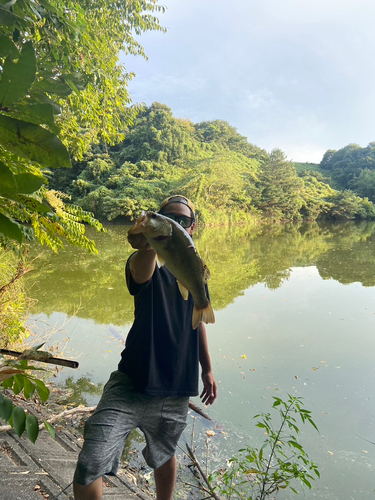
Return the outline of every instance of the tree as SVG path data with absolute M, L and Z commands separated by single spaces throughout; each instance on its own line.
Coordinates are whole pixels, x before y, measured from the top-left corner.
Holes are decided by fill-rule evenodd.
M 325 170 L 330 170 L 333 168 L 332 167 L 331 163 L 334 156 L 337 151 L 329 149 L 326 152 L 323 156 L 323 158 L 320 164 L 320 168 L 324 169 Z
M 350 144 L 337 151 L 328 150 L 325 154 L 320 165 L 321 168 L 331 172 L 331 176 L 336 188 L 343 190 L 348 189 L 353 190 L 357 195 L 368 197 L 371 201 L 375 201 L 375 197 L 372 186 L 373 182 L 371 173 L 375 171 L 375 143 L 371 142 L 365 149 L 356 144 Z
M 130 0 L 126 2 L 111 2 L 107 0 L 81 0 L 77 2 L 23 0 L 0 5 L 0 57 L 1 61 L 0 102 L 0 151 L 2 158 L 0 165 L 0 244 L 8 246 L 34 236 L 56 250 L 63 245 L 61 238 L 65 238 L 71 243 L 85 246 L 91 251 L 95 251 L 95 245 L 84 236 L 84 221 L 103 231 L 102 226 L 80 207 L 68 204 L 61 193 L 47 189 L 49 169 L 71 166 L 68 149 L 78 158 L 95 142 L 113 143 L 123 136 L 123 130 L 134 118 L 137 109 L 128 107 L 130 99 L 126 86 L 132 76 L 118 62 L 120 49 L 129 54 L 144 55 L 143 49 L 132 35 L 133 30 L 138 34 L 149 29 L 162 29 L 153 13 L 163 11 L 154 0 Z
M 259 189 L 259 196 L 256 205 L 264 214 L 269 220 L 279 220 L 283 219 L 294 220 L 301 218 L 300 210 L 303 205 L 303 199 L 301 195 L 303 187 L 303 182 L 298 176 L 296 171 L 291 162 L 287 161 L 284 153 L 278 149 L 274 149 L 267 160 L 263 162 L 259 175 L 259 181 L 257 185 Z
M 273 151 L 270 155 L 250 143 L 225 121 L 219 120 L 194 124 L 188 120 L 174 117 L 170 108 L 164 104 L 155 103 L 141 111 L 133 124 L 129 126 L 125 140 L 108 149 L 102 145 L 95 145 L 81 160 L 73 161 L 73 170 L 56 169 L 50 185 L 55 189 L 62 189 L 72 196 L 73 202 L 103 220 L 113 220 L 120 217 L 129 222 L 137 217 L 142 209 L 155 210 L 166 195 L 178 192 L 191 198 L 197 203 L 199 223 L 222 224 L 244 222 L 254 222 L 262 218 L 270 221 L 324 218 L 333 213 L 331 209 L 339 199 L 335 195 L 339 192 L 330 187 L 330 177 L 323 177 L 321 173 L 305 169 L 308 164 L 300 164 L 299 173 L 280 150 Z M 371 211 L 361 210 L 360 213 L 369 215 Z
M 65 2 L 61 0 L 14 0 L 0 5 L 0 246 L 18 251 L 21 243 L 26 239 L 36 238 L 56 251 L 63 246 L 63 239 L 96 253 L 95 243 L 85 236 L 85 223 L 90 224 L 100 231 L 104 230 L 102 225 L 80 207 L 66 202 L 68 197 L 57 190 L 47 189 L 51 169 L 71 167 L 70 153 L 78 159 L 96 143 L 112 144 L 122 138 L 124 130 L 134 119 L 138 107 L 129 107 L 130 101 L 126 83 L 133 77 L 118 62 L 120 50 L 136 55 L 145 55 L 142 48 L 132 36 L 149 29 L 162 29 L 153 14 L 164 10 L 156 4 L 157 0 L 128 0 L 124 2 L 113 2 L 109 0 L 82 0 Z M 13 361 L 1 361 L 0 366 L 0 384 L 18 394 L 22 391 L 26 400 L 36 392 L 44 403 L 50 394 L 45 385 L 29 373 L 35 368 L 29 365 L 27 359 Z M 12 400 L 0 394 L 0 418 L 10 422 L 19 437 L 26 430 L 29 439 L 35 443 L 39 430 L 37 418 L 14 406 Z M 5 294 L 23 272 L 19 265 L 16 274 L 7 283 L 1 283 L 1 314 L 12 300 Z M 6 326 L 5 342 L 8 342 L 11 329 L 20 317 L 20 312 L 8 310 L 7 315 L 0 314 L 1 324 Z M 91 164 L 92 179 L 106 177 L 108 169 L 105 162 L 98 159 Z M 18 334 L 22 333 L 22 324 L 16 324 Z M 53 434 L 51 426 L 45 423 L 48 430 Z
M 303 183 L 303 187 L 301 191 L 301 195 L 303 202 L 300 211 L 303 217 L 311 220 L 315 220 L 320 217 L 323 218 L 333 205 L 332 198 L 338 192 L 334 190 L 324 181 L 322 176 L 317 172 L 304 172 L 301 176 Z
M 255 213 L 252 202 L 256 173 L 259 165 L 258 161 L 228 147 L 235 136 L 244 139 L 224 121 L 221 142 L 208 143 L 196 130 L 199 125 L 174 117 L 170 108 L 160 103 L 153 103 L 150 107 L 140 112 L 134 124 L 130 126 L 125 141 L 108 150 L 107 157 L 103 152 L 87 156 L 80 162 L 73 163 L 77 175 L 66 188 L 76 202 L 86 210 L 93 211 L 97 217 L 111 220 L 121 216 L 134 219 L 142 209 L 156 209 L 160 203 L 168 194 L 177 192 L 187 195 L 199 203 L 200 222 L 234 222 L 251 218 Z M 108 164 L 104 174 L 94 179 L 92 172 L 93 159 L 96 163 L 98 158 L 105 160 Z M 58 188 L 60 182 L 65 182 L 58 170 L 58 177 L 52 180 L 54 188 Z M 249 150 L 253 146 L 247 142 Z M 230 130 L 226 136 L 225 129 Z
M 222 120 L 215 120 L 213 121 L 207 121 L 199 123 L 195 126 L 197 138 L 204 143 L 210 144 L 214 143 L 225 147 L 235 152 L 240 153 L 249 158 L 264 159 L 267 157 L 267 152 L 248 142 L 247 138 L 239 134 L 236 129 L 227 122 Z
M 131 126 L 124 141 L 116 146 L 112 152 L 116 163 L 119 167 L 126 161 L 136 164 L 140 161 L 148 161 L 174 163 L 176 160 L 183 161 L 192 154 L 196 154 L 199 148 L 200 144 L 194 137 L 195 128 L 193 124 L 186 120 L 177 119 L 173 117 L 172 110 L 166 105 L 155 102 L 149 107 L 140 112 L 133 126 Z
M 375 202 L 375 170 L 371 170 L 369 167 L 365 169 L 361 170 L 359 176 L 354 177 L 350 183 L 350 187 L 361 197 L 366 197 Z
M 346 190 L 342 192 L 336 192 L 330 201 L 333 202 L 331 207 L 327 214 L 328 218 L 349 220 L 358 219 L 375 219 L 375 209 L 373 204 L 367 198 L 363 199 L 357 196 L 351 190 Z

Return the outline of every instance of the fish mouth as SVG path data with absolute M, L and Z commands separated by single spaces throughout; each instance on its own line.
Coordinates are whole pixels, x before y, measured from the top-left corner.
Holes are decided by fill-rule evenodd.
M 133 234 L 138 234 L 144 231 L 145 224 L 143 223 L 136 223 L 136 225 L 131 228 L 128 232 L 128 234 L 132 235 Z
M 137 220 L 135 224 L 132 228 L 129 229 L 128 234 L 138 234 L 144 231 L 144 228 L 146 224 L 147 220 L 147 216 L 145 212 L 143 212 Z

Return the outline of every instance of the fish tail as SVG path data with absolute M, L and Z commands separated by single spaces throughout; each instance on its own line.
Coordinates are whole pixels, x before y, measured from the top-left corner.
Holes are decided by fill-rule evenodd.
M 192 319 L 192 325 L 193 329 L 196 329 L 202 321 L 205 323 L 215 323 L 215 316 L 210 302 L 208 302 L 206 307 L 202 309 L 198 309 L 195 305 L 194 307 Z

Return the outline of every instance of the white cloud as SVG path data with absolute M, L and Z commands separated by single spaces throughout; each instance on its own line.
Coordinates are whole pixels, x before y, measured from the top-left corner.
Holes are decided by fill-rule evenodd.
M 353 141 L 365 145 L 375 138 L 375 68 L 372 62 L 375 43 L 375 0 L 238 0 L 167 0 L 168 10 L 165 16 L 160 16 L 162 25 L 169 27 L 168 34 L 148 33 L 139 38 L 150 58 L 147 63 L 138 58 L 126 58 L 126 66 L 138 75 L 130 86 L 134 101 L 162 102 L 171 107 L 174 115 L 189 118 L 194 122 L 219 118 L 226 120 L 254 143 L 268 150 L 278 147 L 286 151 L 287 155 L 298 161 L 316 161 L 328 148 L 337 149 Z
M 248 91 L 242 104 L 246 107 L 254 109 L 261 109 L 273 107 L 278 103 L 275 98 L 273 92 L 267 89 L 260 90 L 256 90 L 252 92 Z

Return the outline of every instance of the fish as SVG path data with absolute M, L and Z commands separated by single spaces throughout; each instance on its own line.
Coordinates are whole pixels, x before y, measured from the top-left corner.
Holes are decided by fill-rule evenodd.
M 194 307 L 192 319 L 192 326 L 195 330 L 201 322 L 208 323 L 215 323 L 215 315 L 207 295 L 205 286 L 210 276 L 210 271 L 199 255 L 191 237 L 178 223 L 163 215 L 149 211 L 141 214 L 136 223 L 128 232 L 128 235 L 143 234 L 157 255 L 157 263 L 159 267 L 164 265 L 172 274 L 176 278 L 179 289 L 183 298 L 187 300 L 190 291 L 194 301 Z

